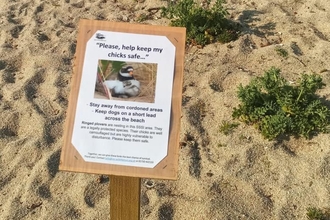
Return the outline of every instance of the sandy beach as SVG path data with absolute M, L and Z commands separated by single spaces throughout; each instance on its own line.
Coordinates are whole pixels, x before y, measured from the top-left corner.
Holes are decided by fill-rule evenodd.
M 141 220 L 284 220 L 307 220 L 307 209 L 313 207 L 324 209 L 330 208 L 330 134 L 319 134 L 311 139 L 291 138 L 279 141 L 266 141 L 255 128 L 241 123 L 232 133 L 225 135 L 218 130 L 223 121 L 234 121 L 231 116 L 234 107 L 238 106 L 237 90 L 240 84 L 246 85 L 255 77 L 260 76 L 272 66 L 280 68 L 284 77 L 293 83 L 297 82 L 302 73 L 316 73 L 321 75 L 326 86 L 317 93 L 330 103 L 330 3 L 326 0 L 259 0 L 228 0 L 226 4 L 231 19 L 241 25 L 242 32 L 237 40 L 226 44 L 214 43 L 201 48 L 194 46 L 186 48 L 185 59 L 181 128 L 180 134 L 181 138 L 178 181 L 141 179 Z M 168 3 L 162 0 L 32 0 L 0 0 L 0 201 L 0 220 L 38 219 L 53 220 L 65 219 L 104 220 L 109 219 L 109 180 L 108 176 L 58 171 L 62 143 L 63 129 L 68 103 L 79 19 L 92 19 L 169 26 L 169 20 L 161 17 L 158 8 Z M 282 48 L 289 52 L 285 59 L 277 53 L 276 48 Z

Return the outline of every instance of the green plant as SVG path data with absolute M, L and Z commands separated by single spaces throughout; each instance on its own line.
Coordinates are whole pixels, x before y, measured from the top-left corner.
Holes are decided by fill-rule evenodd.
M 150 16 L 148 15 L 149 14 L 144 13 L 140 14 L 137 18 L 137 21 L 140 22 L 142 22 L 148 20 Z
M 223 121 L 219 129 L 220 131 L 221 132 L 226 135 L 227 135 L 233 132 L 234 129 L 238 127 L 239 124 L 237 123 L 231 123 L 227 121 Z
M 275 47 L 275 50 L 277 53 L 278 54 L 282 57 L 287 58 L 288 57 L 288 53 L 287 50 L 286 50 L 283 48 L 279 47 Z
M 330 128 L 330 109 L 320 101 L 320 98 L 314 93 L 319 89 L 323 87 L 322 79 L 319 75 L 313 74 L 311 75 L 303 74 L 298 85 L 294 86 L 290 85 L 284 78 L 280 76 L 280 70 L 272 66 L 270 70 L 266 71 L 263 77 L 258 77 L 254 79 L 246 86 L 239 85 L 238 97 L 242 103 L 234 110 L 232 116 L 248 124 L 254 124 L 256 128 L 260 130 L 262 135 L 268 139 L 273 139 L 283 134 L 301 136 L 308 138 L 320 132 L 329 132 Z
M 107 98 L 111 99 L 111 95 L 109 90 L 105 84 L 103 82 L 108 79 L 108 78 L 110 75 L 118 73 L 121 69 L 122 67 L 126 65 L 126 62 L 119 61 L 99 60 L 97 70 L 97 85 L 99 85 L 102 87 L 101 89 Z
M 330 212 L 328 210 L 324 210 L 324 211 L 318 208 L 313 207 L 309 207 L 308 209 L 307 207 L 307 216 L 309 220 L 330 220 Z
M 186 27 L 187 31 L 187 44 L 199 45 L 203 46 L 212 42 L 219 41 L 225 43 L 237 39 L 238 35 L 238 30 L 226 17 L 229 13 L 223 6 L 224 0 L 216 0 L 214 4 L 211 7 L 211 0 L 204 1 L 205 5 L 203 6 L 198 5 L 194 0 L 182 0 L 178 1 L 168 1 L 170 2 L 167 8 L 162 8 L 162 16 L 166 17 L 171 19 L 171 26 L 177 26 Z
M 110 75 L 118 73 L 126 64 L 126 62 L 120 61 L 116 61 L 100 60 L 99 62 L 98 69 L 98 73 L 101 74 L 102 80 L 105 81 Z M 111 63 L 111 67 L 110 65 Z
M 115 73 L 117 74 L 126 64 L 127 66 L 126 62 L 120 61 L 111 61 L 112 66 L 111 71 L 111 73 Z

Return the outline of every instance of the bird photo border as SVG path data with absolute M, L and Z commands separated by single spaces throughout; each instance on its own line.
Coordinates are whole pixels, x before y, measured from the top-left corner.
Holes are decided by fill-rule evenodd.
M 128 101 L 150 103 L 155 103 L 155 95 L 157 75 L 157 63 L 151 63 L 129 62 L 113 60 L 103 60 L 99 59 L 98 63 L 94 97 L 96 99 L 105 99 L 123 101 Z

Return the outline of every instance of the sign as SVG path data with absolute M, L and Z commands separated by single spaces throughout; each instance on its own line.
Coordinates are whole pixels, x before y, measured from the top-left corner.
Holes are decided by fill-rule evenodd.
M 65 127 L 64 140 L 61 156 L 60 169 L 70 171 L 115 175 L 152 178 L 175 179 L 177 175 L 181 104 L 185 34 L 185 28 L 164 27 L 135 24 L 82 20 L 79 24 L 79 31 L 75 61 L 74 72 Z
M 72 140 L 72 144 L 78 151 L 85 161 L 121 165 L 154 168 L 167 154 L 172 88 L 174 69 L 175 47 L 166 37 L 161 36 L 103 31 L 98 30 L 87 43 L 85 55 L 83 68 L 82 75 L 79 92 Z M 155 87 L 149 86 L 151 79 L 144 84 L 140 83 L 138 90 L 142 90 L 144 85 L 152 94 L 152 100 L 145 100 L 151 96 L 147 94 L 138 95 L 131 99 L 125 96 L 116 100 L 98 99 L 94 97 L 96 79 L 99 61 L 108 62 L 110 66 L 114 60 L 124 62 L 123 67 L 130 66 L 135 73 L 134 80 L 143 79 L 152 74 L 156 78 Z M 142 66 L 154 66 L 153 70 Z M 119 84 L 123 82 L 116 80 L 111 80 Z

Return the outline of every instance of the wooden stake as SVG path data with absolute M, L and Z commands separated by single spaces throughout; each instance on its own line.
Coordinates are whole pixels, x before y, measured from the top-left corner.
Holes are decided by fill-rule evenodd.
M 140 188 L 141 190 L 140 178 L 132 177 L 110 176 L 110 220 L 140 220 Z

